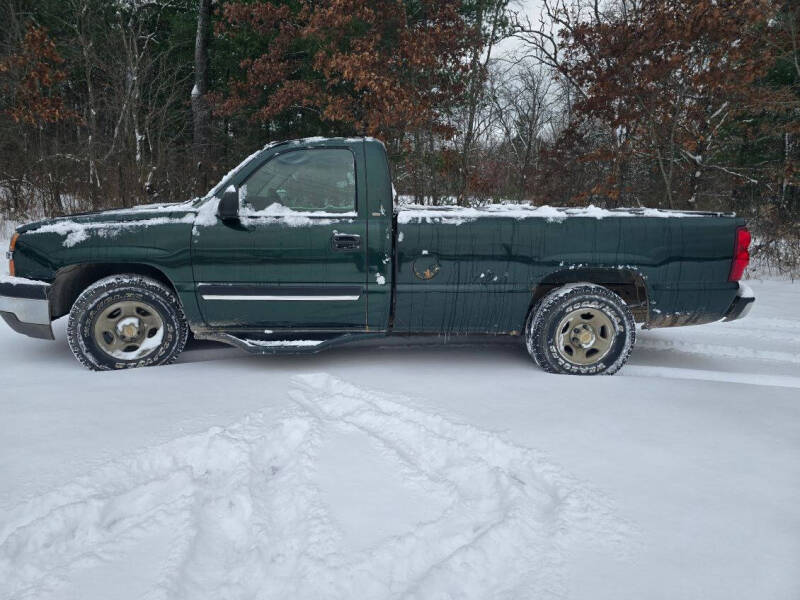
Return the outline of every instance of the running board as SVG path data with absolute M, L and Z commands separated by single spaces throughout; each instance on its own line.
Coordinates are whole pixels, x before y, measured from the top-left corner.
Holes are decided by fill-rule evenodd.
M 194 336 L 198 339 L 212 340 L 232 345 L 252 354 L 268 355 L 283 354 L 315 354 L 332 346 L 360 340 L 386 336 L 383 332 L 370 333 L 360 332 L 333 333 L 329 332 L 290 332 L 282 333 L 276 332 L 268 334 L 257 331 L 215 332 L 211 331 L 194 331 Z

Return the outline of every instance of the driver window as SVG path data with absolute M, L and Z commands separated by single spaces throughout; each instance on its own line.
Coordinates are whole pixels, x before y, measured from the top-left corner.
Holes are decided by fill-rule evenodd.
M 350 150 L 319 148 L 289 151 L 275 156 L 254 172 L 240 188 L 240 196 L 245 212 L 261 212 L 279 214 L 282 207 L 296 211 L 351 212 L 356 210 L 356 183 L 354 157 Z

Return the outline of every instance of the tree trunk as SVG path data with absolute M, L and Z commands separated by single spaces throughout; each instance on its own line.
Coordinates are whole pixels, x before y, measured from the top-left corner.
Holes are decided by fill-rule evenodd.
M 412 162 L 413 166 L 413 193 L 416 204 L 425 204 L 423 186 L 422 182 L 423 178 L 424 151 L 423 144 L 420 134 L 420 130 L 416 129 L 413 134 L 414 140 L 414 145 L 413 152 L 414 158 Z
M 101 187 L 101 183 L 98 170 L 96 145 L 98 140 L 97 107 L 94 85 L 93 73 L 95 58 L 93 54 L 93 43 L 88 34 L 90 24 L 79 19 L 74 27 L 80 45 L 84 80 L 86 85 L 87 93 L 87 99 L 84 116 L 88 131 L 88 135 L 86 147 L 88 167 L 88 182 L 90 186 Z M 80 7 L 80 15 L 91 14 L 85 2 Z M 96 208 L 95 204 L 97 200 L 95 190 L 91 190 L 92 202 L 92 208 Z
M 463 146 L 461 152 L 461 161 L 459 177 L 459 187 L 457 195 L 457 205 L 466 206 L 465 194 L 469 179 L 469 161 L 474 132 L 474 124 L 479 100 L 478 96 L 480 92 L 478 88 L 479 82 L 482 83 L 482 73 L 480 67 L 480 59 L 482 44 L 473 47 L 470 63 L 468 90 L 468 114 Z M 483 23 L 484 1 L 478 0 L 477 4 L 476 25 L 479 35 L 482 35 Z
M 787 190 L 789 186 L 789 179 L 788 175 L 790 171 L 792 144 L 790 134 L 787 130 L 784 134 L 784 150 L 783 171 L 783 175 L 781 199 L 781 205 L 785 208 L 787 199 Z
M 208 54 L 211 0 L 199 0 L 194 58 L 195 62 L 195 70 L 194 85 L 191 92 L 191 102 L 193 118 L 193 155 L 197 171 L 196 186 L 196 193 L 204 193 L 207 189 L 207 159 L 209 150 L 210 134 L 210 107 L 206 95 L 208 91 Z

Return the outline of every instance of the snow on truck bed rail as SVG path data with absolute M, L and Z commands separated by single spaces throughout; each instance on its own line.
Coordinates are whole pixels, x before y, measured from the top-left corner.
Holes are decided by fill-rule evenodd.
M 535 206 L 528 204 L 503 203 L 474 207 L 446 206 L 430 206 L 414 204 L 400 204 L 398 208 L 398 222 L 402 224 L 417 222 L 459 224 L 485 217 L 522 219 L 533 218 L 541 218 L 551 222 L 561 222 L 570 217 L 579 217 L 601 219 L 605 218 L 634 217 L 676 218 L 718 216 L 733 216 L 722 213 L 715 213 L 667 210 L 648 208 L 632 208 L 606 209 L 591 205 L 587 207 L 555 207 L 547 205 Z

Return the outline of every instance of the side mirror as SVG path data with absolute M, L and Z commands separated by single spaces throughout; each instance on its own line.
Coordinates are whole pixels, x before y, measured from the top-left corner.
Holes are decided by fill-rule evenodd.
M 227 221 L 238 220 L 239 214 L 239 196 L 238 191 L 235 186 L 229 185 L 225 190 L 219 203 L 217 214 L 222 221 Z

